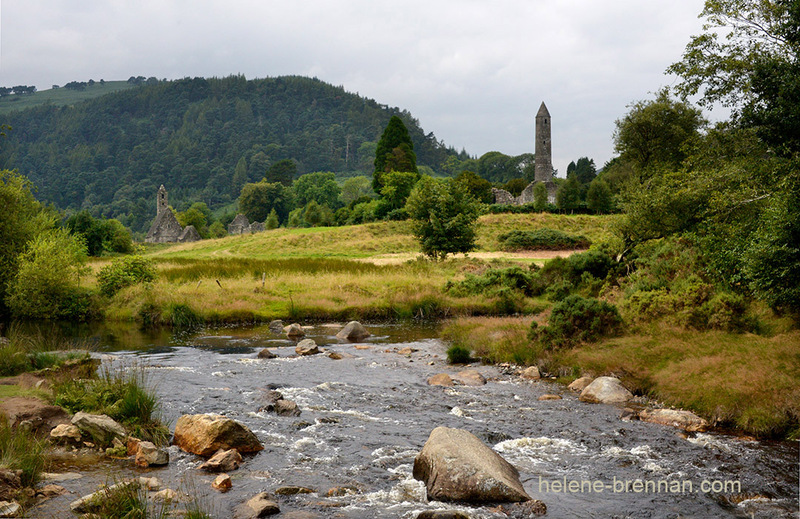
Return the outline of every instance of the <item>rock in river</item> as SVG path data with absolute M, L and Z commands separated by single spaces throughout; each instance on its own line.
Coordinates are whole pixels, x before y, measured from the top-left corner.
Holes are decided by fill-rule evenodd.
M 370 334 L 358 321 L 350 321 L 343 329 L 338 332 L 336 336 L 341 339 L 345 339 L 351 341 L 360 341 L 370 336 Z
M 432 431 L 428 440 L 415 459 L 413 469 L 413 477 L 424 482 L 426 486 L 428 499 L 433 500 L 478 503 L 517 502 L 530 500 L 519 479 L 519 473 L 512 465 L 466 430 L 438 427 Z
M 78 412 L 73 417 L 71 422 L 80 429 L 81 432 L 89 436 L 101 444 L 110 444 L 115 437 L 125 438 L 127 433 L 123 426 L 108 416 L 102 415 L 89 414 L 84 412 Z
M 296 353 L 301 356 L 308 356 L 313 355 L 321 353 L 320 352 L 319 348 L 315 341 L 311 339 L 304 339 L 298 343 L 295 349 Z
M 655 409 L 651 410 L 642 410 L 638 415 L 640 420 L 647 422 L 662 424 L 680 428 L 690 432 L 701 432 L 706 430 L 709 426 L 708 422 L 690 411 L 669 409 Z
M 238 469 L 242 461 L 242 457 L 236 449 L 231 449 L 227 450 L 219 450 L 206 462 L 202 464 L 199 468 L 204 471 L 217 473 L 230 471 Z
M 620 403 L 624 403 L 633 398 L 633 394 L 624 387 L 619 379 L 612 377 L 605 376 L 597 378 L 588 385 L 581 393 L 579 398 L 582 402 L 611 404 Z
M 235 449 L 241 453 L 257 452 L 263 450 L 263 446 L 253 432 L 244 425 L 234 420 L 221 415 L 213 414 L 197 414 L 195 415 L 183 415 L 177 420 L 173 439 L 173 443 L 185 451 L 205 457 L 210 457 L 219 450 Z

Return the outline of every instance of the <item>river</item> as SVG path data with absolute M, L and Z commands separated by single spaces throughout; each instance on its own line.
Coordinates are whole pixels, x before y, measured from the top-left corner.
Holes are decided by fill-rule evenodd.
M 246 456 L 241 468 L 231 473 L 233 489 L 223 494 L 209 488 L 214 476 L 197 471 L 201 459 L 170 447 L 171 463 L 165 468 L 133 469 L 127 461 L 60 459 L 52 471 L 82 473 L 81 479 L 59 482 L 71 493 L 51 500 L 33 513 L 39 517 L 68 517 L 68 503 L 101 483 L 136 474 L 159 478 L 165 487 L 195 492 L 217 518 L 231 517 L 233 508 L 261 490 L 271 492 L 282 486 L 304 486 L 316 493 L 277 497 L 284 518 L 414 518 L 422 510 L 459 509 L 476 519 L 507 517 L 489 507 L 467 507 L 426 501 L 424 485 L 411 477 L 413 460 L 435 426 L 466 428 L 518 468 L 527 493 L 546 504 L 549 518 L 752 518 L 798 518 L 798 442 L 765 442 L 718 432 L 687 434 L 663 425 L 619 420 L 619 407 L 583 403 L 565 387 L 549 381 L 524 381 L 505 367 L 472 365 L 489 380 L 485 386 L 428 387 L 427 377 L 442 372 L 455 373 L 459 368 L 446 364 L 446 345 L 439 340 L 437 324 L 393 323 L 367 326 L 373 336 L 357 345 L 335 339 L 336 327 L 321 323 L 307 329 L 307 337 L 345 357 L 337 361 L 323 354 L 297 358 L 293 342 L 262 327 L 213 329 L 174 335 L 166 331 L 143 333 L 131 326 L 80 330 L 75 334 L 93 345 L 94 353 L 113 369 L 143 369 L 161 398 L 163 419 L 172 427 L 182 414 L 221 413 L 248 425 L 266 447 L 261 453 Z M 281 417 L 258 410 L 268 389 L 276 389 L 301 407 L 300 417 Z M 257 353 L 264 347 L 274 348 L 276 359 L 257 359 Z M 328 489 L 350 488 L 346 496 L 326 497 Z M 546 393 L 562 395 L 562 400 L 540 401 L 536 398 Z M 402 347 L 417 350 L 409 354 L 397 353 Z

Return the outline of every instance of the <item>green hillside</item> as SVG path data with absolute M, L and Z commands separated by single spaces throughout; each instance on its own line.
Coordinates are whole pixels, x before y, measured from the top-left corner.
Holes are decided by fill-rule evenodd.
M 233 181 L 235 167 L 243 160 L 247 168 L 247 182 L 259 181 L 272 163 L 289 158 L 297 163 L 297 175 L 318 171 L 335 172 L 337 176 L 372 175 L 375 145 L 392 114 L 400 116 L 408 127 L 419 165 L 438 171 L 448 157 L 460 155 L 437 139 L 432 132 L 426 134 L 410 113 L 375 102 L 313 78 L 287 77 L 247 80 L 240 75 L 223 78 L 189 78 L 134 86 L 80 102 L 75 96 L 121 85 L 117 82 L 76 91 L 57 90 L 31 94 L 29 99 L 7 102 L 22 106 L 51 95 L 47 103 L 0 114 L 0 121 L 13 128 L 0 143 L 0 167 L 18 170 L 35 184 L 39 199 L 63 209 L 88 209 L 96 216 L 117 218 L 135 231 L 145 231 L 153 217 L 155 192 L 164 183 L 174 207 L 181 211 L 194 202 L 204 202 L 212 209 L 228 206 L 238 197 L 242 179 Z
M 107 81 L 102 83 L 98 82 L 86 86 L 80 90 L 65 88 L 57 88 L 39 91 L 32 94 L 16 95 L 9 95 L 0 97 L 0 116 L 7 114 L 12 111 L 23 110 L 44 105 L 65 106 L 70 105 L 119 91 L 135 88 L 135 85 L 127 81 Z

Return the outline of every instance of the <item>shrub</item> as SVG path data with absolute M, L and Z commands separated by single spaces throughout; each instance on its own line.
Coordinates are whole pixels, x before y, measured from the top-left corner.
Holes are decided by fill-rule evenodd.
M 604 279 L 615 265 L 615 260 L 610 256 L 604 252 L 596 250 L 590 250 L 585 252 L 571 255 L 567 259 L 572 271 L 573 276 L 579 278 L 584 273 L 588 273 L 598 279 Z
M 85 318 L 86 315 L 74 315 L 75 308 L 86 308 L 90 306 L 88 301 L 80 301 L 89 295 L 79 288 L 80 279 L 86 272 L 85 264 L 86 256 L 85 246 L 80 239 L 70 235 L 66 229 L 54 229 L 40 234 L 31 241 L 26 251 L 19 256 L 18 270 L 8 287 L 7 304 L 15 315 L 22 317 L 47 319 L 68 318 Z
M 621 332 L 622 320 L 615 306 L 599 300 L 575 295 L 571 295 L 553 307 L 547 327 L 538 328 L 531 332 L 537 338 L 548 348 L 553 349 L 572 345 L 582 342 L 595 342 L 603 337 L 616 335 Z
M 463 346 L 458 344 L 453 344 L 447 351 L 448 363 L 453 364 L 466 364 L 471 362 L 471 353 L 469 349 Z
M 102 293 L 110 298 L 121 289 L 141 283 L 152 282 L 156 279 L 156 269 L 152 260 L 138 255 L 132 255 L 113 259 L 110 264 L 101 268 L 97 276 L 98 284 Z
M 498 236 L 501 248 L 507 251 L 532 250 L 554 250 L 584 248 L 589 247 L 591 243 L 588 239 L 582 236 L 575 236 L 559 231 L 547 228 L 543 228 L 531 231 L 525 231 L 517 230 L 502 234 Z
M 184 303 L 171 303 L 166 309 L 167 321 L 175 328 L 181 330 L 190 330 L 202 324 L 202 318 L 188 305 Z
M 530 271 L 516 266 L 503 269 L 491 269 L 480 275 L 467 275 L 463 281 L 458 282 L 448 281 L 445 287 L 446 291 L 458 297 L 481 294 L 489 296 L 497 295 L 500 290 L 504 289 L 521 292 L 526 295 L 531 295 L 532 291 L 534 276 Z

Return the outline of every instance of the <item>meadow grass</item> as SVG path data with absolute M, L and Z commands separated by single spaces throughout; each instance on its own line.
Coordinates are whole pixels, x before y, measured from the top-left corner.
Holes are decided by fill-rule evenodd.
M 13 430 L 4 417 L 0 416 L 0 466 L 12 470 L 21 470 L 20 478 L 24 487 L 32 487 L 39 482 L 42 471 L 46 468 L 47 460 L 45 453 L 46 446 L 43 440 L 39 440 L 33 434 L 19 434 Z
M 767 336 L 711 331 L 704 332 L 674 328 L 657 323 L 631 330 L 624 336 L 556 351 L 546 351 L 526 337 L 533 318 L 493 318 L 479 317 L 453 319 L 443 329 L 444 338 L 471 351 L 475 355 L 489 362 L 508 362 L 539 365 L 549 373 L 563 376 L 564 383 L 582 375 L 615 375 L 634 393 L 648 396 L 664 404 L 692 410 L 720 427 L 730 427 L 761 437 L 797 437 L 800 424 L 800 331 L 788 329 L 780 323 L 775 325 L 775 335 Z
M 27 372 L 59 367 L 69 360 L 82 359 L 90 357 L 84 345 L 65 341 L 56 333 L 46 333 L 40 329 L 33 333 L 23 332 L 17 323 L 12 323 L 9 327 L 6 338 L 7 342 L 0 343 L 0 376 L 12 376 Z
M 166 445 L 169 438 L 169 430 L 161 421 L 159 403 L 154 389 L 146 378 L 142 369 L 135 367 L 114 372 L 107 369 L 96 379 L 68 379 L 54 385 L 52 400 L 54 404 L 62 407 L 72 413 L 80 411 L 98 414 L 105 414 L 126 426 L 133 436 L 143 440 L 150 441 L 157 445 Z

